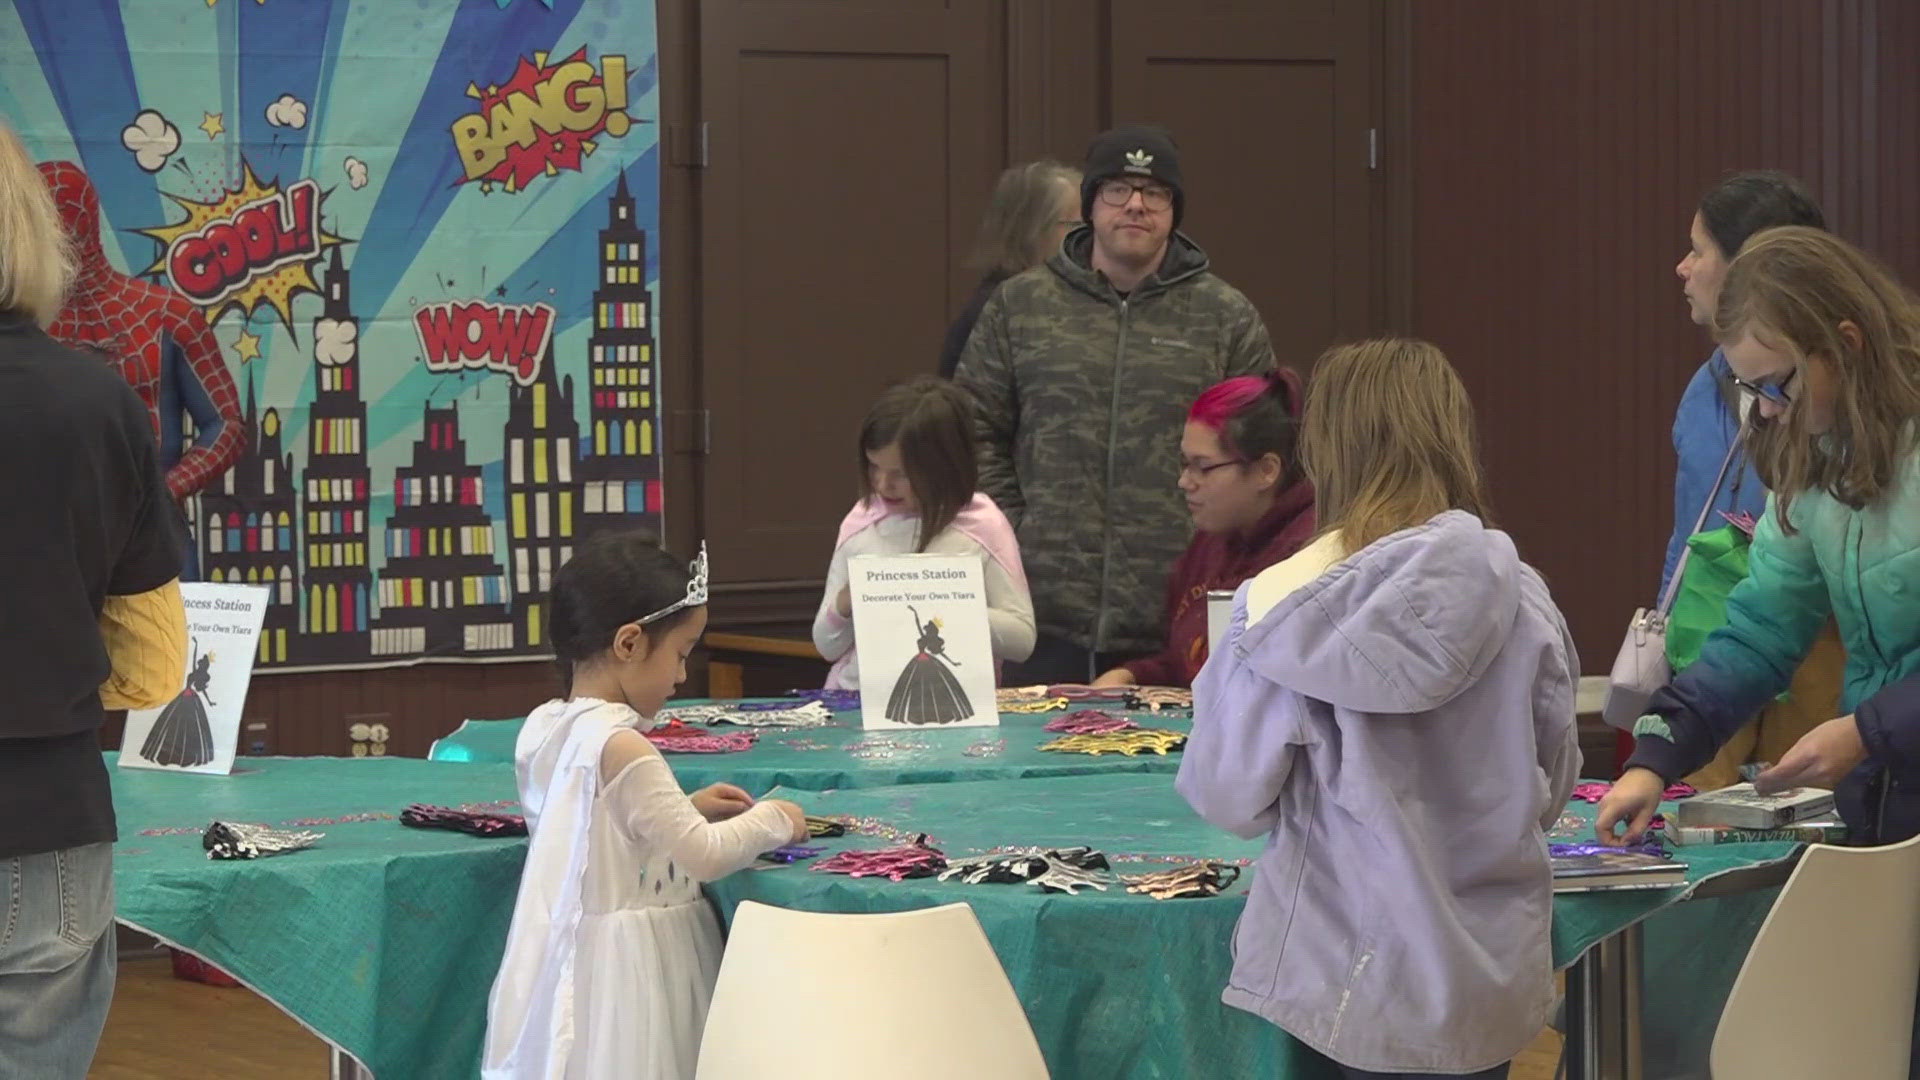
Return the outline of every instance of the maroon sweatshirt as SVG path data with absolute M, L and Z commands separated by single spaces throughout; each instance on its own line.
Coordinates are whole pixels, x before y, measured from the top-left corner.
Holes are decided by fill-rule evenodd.
M 1314 495 L 1311 484 L 1304 479 L 1282 491 L 1269 513 L 1244 538 L 1197 532 L 1171 572 L 1165 604 L 1166 643 L 1161 652 L 1124 664 L 1138 684 L 1189 687 L 1208 657 L 1207 592 L 1237 588 L 1242 582 L 1297 552 L 1313 538 L 1315 526 Z

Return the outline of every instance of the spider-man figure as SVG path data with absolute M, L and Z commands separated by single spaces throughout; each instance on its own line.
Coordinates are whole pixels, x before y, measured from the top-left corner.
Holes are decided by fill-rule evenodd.
M 229 470 L 242 452 L 245 437 L 236 390 L 225 361 L 202 313 L 182 296 L 166 288 L 117 272 L 108 262 L 101 243 L 99 201 L 93 185 L 79 166 L 68 161 L 40 164 L 76 250 L 77 274 L 73 290 L 48 333 L 65 344 L 104 352 L 147 405 L 155 426 L 168 487 L 177 504 Z M 197 580 L 196 548 L 182 512 L 173 515 L 185 555 L 182 580 Z M 190 415 L 194 427 L 192 445 L 186 445 L 182 415 Z

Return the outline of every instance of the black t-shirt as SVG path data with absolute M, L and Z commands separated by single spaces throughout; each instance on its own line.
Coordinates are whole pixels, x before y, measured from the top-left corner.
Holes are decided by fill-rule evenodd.
M 97 357 L 63 347 L 18 315 L 0 311 L 0 537 L 0 686 L 5 688 L 6 706 L 0 709 L 0 858 L 116 839 L 108 778 L 99 751 L 97 731 L 105 715 L 98 690 L 111 670 L 97 624 L 107 596 L 147 593 L 177 578 L 180 559 L 169 520 L 170 508 L 148 410 L 117 373 Z

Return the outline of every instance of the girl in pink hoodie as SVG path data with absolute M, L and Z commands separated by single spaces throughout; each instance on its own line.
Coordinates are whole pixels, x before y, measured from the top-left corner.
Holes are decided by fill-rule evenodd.
M 1034 612 L 1012 525 L 991 498 L 977 490 L 977 457 L 971 400 L 950 381 L 923 376 L 886 390 L 870 409 L 858 438 L 863 492 L 841 524 L 813 634 L 816 647 L 832 665 L 826 685 L 830 690 L 859 688 L 848 571 L 849 560 L 856 555 L 926 553 L 979 556 L 982 560 L 991 644 L 995 661 L 1027 659 L 1035 642 Z

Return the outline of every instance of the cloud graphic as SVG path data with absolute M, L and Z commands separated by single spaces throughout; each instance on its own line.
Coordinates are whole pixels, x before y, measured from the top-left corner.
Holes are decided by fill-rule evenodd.
M 358 327 L 352 322 L 323 318 L 315 324 L 315 361 L 323 365 L 334 365 L 344 363 L 353 358 Z
M 306 126 L 308 110 L 308 105 L 290 94 L 283 94 L 266 108 L 265 117 L 273 126 L 300 129 Z
M 178 128 L 155 110 L 142 110 L 122 132 L 122 145 L 133 153 L 140 168 L 149 173 L 159 172 L 181 145 Z
M 355 157 L 349 157 L 345 159 L 344 166 L 351 188 L 357 190 L 365 187 L 369 180 L 367 164 Z

